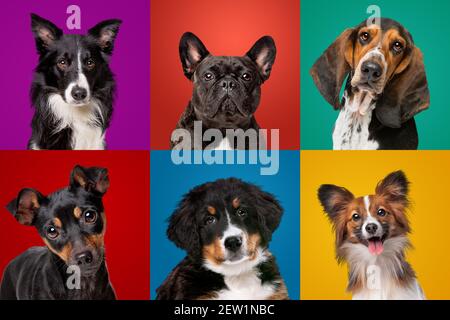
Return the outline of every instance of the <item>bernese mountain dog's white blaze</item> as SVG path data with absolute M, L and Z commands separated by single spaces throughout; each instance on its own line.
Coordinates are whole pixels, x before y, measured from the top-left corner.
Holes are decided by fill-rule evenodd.
M 378 183 L 375 194 L 357 198 L 345 188 L 333 185 L 323 185 L 319 188 L 318 197 L 324 209 L 332 223 L 336 234 L 336 255 L 339 263 L 345 261 L 349 267 L 349 282 L 347 290 L 353 294 L 353 299 L 367 299 L 406 300 L 425 299 L 424 295 L 411 266 L 405 259 L 405 253 L 411 246 L 407 236 L 410 231 L 409 223 L 406 213 L 409 203 L 408 195 L 409 183 L 403 171 L 397 171 L 390 174 Z
M 193 189 L 185 196 L 171 217 L 167 235 L 179 247 L 186 250 L 188 255 L 171 273 L 157 291 L 157 299 L 176 299 L 199 300 L 207 299 L 228 300 L 257 300 L 288 299 L 287 290 L 274 259 L 268 249 L 272 234 L 279 225 L 283 210 L 275 197 L 250 184 L 234 178 L 228 178 L 201 185 Z

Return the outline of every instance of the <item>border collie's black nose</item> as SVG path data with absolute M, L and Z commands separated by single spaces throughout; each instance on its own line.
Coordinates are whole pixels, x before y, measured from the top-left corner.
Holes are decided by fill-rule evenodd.
M 76 261 L 79 266 L 84 265 L 86 265 L 92 263 L 93 259 L 92 253 L 89 251 L 85 251 L 83 252 L 82 252 L 75 257 Z
M 227 237 L 229 238 L 225 239 L 225 244 L 224 242 L 226 249 L 227 249 L 233 252 L 235 252 L 239 250 L 241 248 L 242 244 L 242 239 L 243 238 L 234 236 L 235 237 Z
M 86 99 L 87 95 L 87 90 L 78 86 L 74 86 L 72 89 L 71 94 L 73 98 L 77 101 L 81 101 L 85 99 Z
M 371 234 L 375 234 L 378 228 L 378 226 L 374 223 L 370 223 L 368 224 L 367 224 L 365 228 L 368 233 Z
M 369 81 L 375 81 L 377 80 L 381 77 L 382 73 L 382 67 L 377 63 L 370 61 L 366 61 L 362 64 L 361 68 L 362 74 L 365 79 Z

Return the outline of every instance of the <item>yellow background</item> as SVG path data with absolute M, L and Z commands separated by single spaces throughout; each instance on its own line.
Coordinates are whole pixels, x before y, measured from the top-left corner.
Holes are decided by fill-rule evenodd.
M 407 259 L 411 264 L 428 299 L 450 299 L 450 151 L 301 151 L 301 287 L 301 299 L 350 299 L 351 295 L 346 293 L 347 277 L 347 265 L 338 265 L 335 259 L 334 244 L 334 235 L 330 224 L 317 198 L 317 190 L 321 184 L 334 184 L 345 187 L 357 197 L 374 193 L 375 185 L 389 173 L 396 170 L 403 170 L 410 181 L 410 199 L 412 203 L 409 215 L 412 232 L 410 236 L 414 248 L 408 252 Z

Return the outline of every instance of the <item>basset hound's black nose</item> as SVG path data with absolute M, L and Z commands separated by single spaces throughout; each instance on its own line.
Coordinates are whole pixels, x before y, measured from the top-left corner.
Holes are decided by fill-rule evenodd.
M 381 77 L 382 73 L 382 67 L 377 63 L 370 61 L 365 61 L 361 66 L 361 73 L 364 80 L 371 81 L 376 81 Z

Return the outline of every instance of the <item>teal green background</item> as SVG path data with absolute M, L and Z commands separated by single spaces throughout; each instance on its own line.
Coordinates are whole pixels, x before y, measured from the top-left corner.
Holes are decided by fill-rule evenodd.
M 401 0 L 377 1 L 355 0 L 338 1 L 320 0 L 301 0 L 301 148 L 318 150 L 332 149 L 332 130 L 339 113 L 330 106 L 316 88 L 310 75 L 309 70 L 316 60 L 323 52 L 346 28 L 353 27 L 370 16 L 366 11 L 369 5 L 378 5 L 381 9 L 381 16 L 393 19 L 399 22 L 411 33 L 415 43 L 423 53 L 431 100 L 430 108 L 415 116 L 419 134 L 419 149 L 436 150 L 443 150 L 450 149 L 450 31 L 450 0 Z

